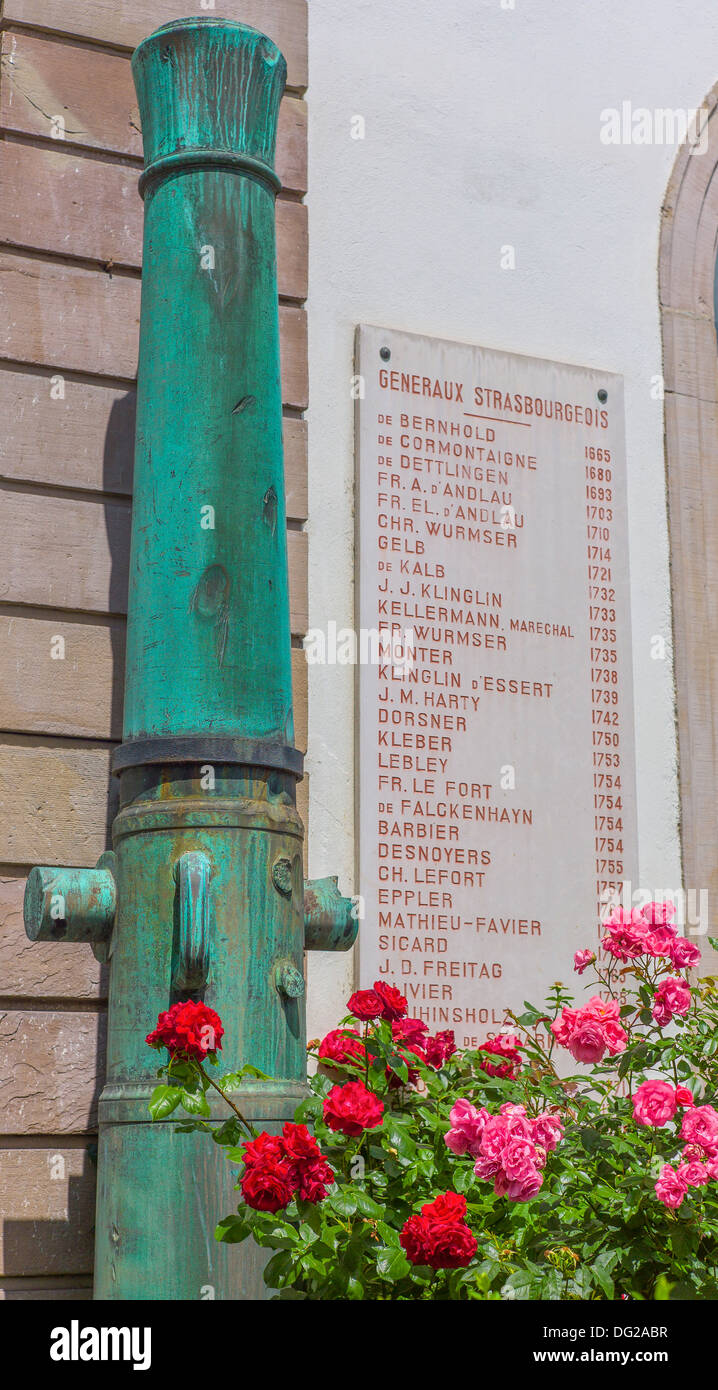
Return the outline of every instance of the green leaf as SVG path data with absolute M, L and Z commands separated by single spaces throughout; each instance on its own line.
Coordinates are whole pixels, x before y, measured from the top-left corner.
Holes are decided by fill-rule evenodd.
M 391 1052 L 387 1059 L 387 1064 L 393 1073 L 406 1085 L 408 1081 L 408 1067 L 406 1062 L 397 1052 Z
M 264 1271 L 264 1281 L 267 1286 L 276 1288 L 280 1286 L 279 1281 L 295 1267 L 295 1255 L 285 1250 L 280 1250 L 269 1261 Z
M 243 1079 L 248 1076 L 262 1080 L 269 1080 L 270 1078 L 263 1072 L 251 1064 L 247 1063 L 239 1070 L 232 1072 L 226 1073 L 219 1078 L 217 1084 L 226 1090 L 231 1089 L 238 1089 L 241 1085 Z
M 601 1289 L 609 1300 L 613 1300 L 615 1293 L 615 1286 L 607 1265 L 607 1260 L 613 1260 L 614 1264 L 619 1255 L 613 1254 L 609 1255 L 603 1254 L 597 1258 L 590 1267 L 594 1277 Z
M 240 1074 L 242 1077 L 249 1076 L 261 1080 L 270 1080 L 269 1076 L 251 1063 L 246 1063 L 241 1069 Z
M 184 1109 L 191 1114 L 197 1114 L 209 1117 L 211 1114 L 210 1106 L 203 1091 L 195 1093 L 190 1092 L 183 1088 L 181 1094 L 181 1102 Z
M 384 1214 L 384 1208 L 377 1203 L 369 1195 L 359 1189 L 356 1193 L 356 1211 L 366 1218 L 378 1220 L 382 1218 Z
M 295 1112 L 295 1123 L 311 1123 L 315 1120 L 321 1118 L 323 1109 L 323 1104 L 321 1098 L 314 1096 L 309 1096 L 299 1104 Z
M 618 1077 L 622 1078 L 626 1075 L 633 1065 L 633 1059 L 632 1050 L 627 1050 L 620 1056 L 617 1068 Z
M 511 1274 L 502 1287 L 501 1294 L 503 1299 L 526 1301 L 531 1298 L 531 1290 L 535 1275 L 528 1270 L 518 1270 Z
M 192 1084 L 196 1085 L 198 1081 L 198 1075 L 196 1067 L 192 1065 L 189 1061 L 178 1059 L 173 1059 L 167 1069 L 168 1073 L 172 1078 L 172 1080 L 186 1086 Z
M 238 1243 L 244 1240 L 250 1233 L 250 1226 L 238 1216 L 231 1215 L 219 1222 L 214 1231 L 215 1239 L 227 1243 Z
M 223 1090 L 234 1090 L 240 1088 L 242 1077 L 242 1072 L 230 1072 L 224 1074 L 218 1078 L 217 1083 Z
M 314 1241 L 319 1232 L 315 1225 L 304 1221 L 300 1224 L 298 1232 L 299 1238 L 308 1247 L 314 1247 L 313 1253 L 331 1253 L 330 1248 L 322 1243 Z
M 215 1143 L 221 1146 L 233 1146 L 233 1152 L 239 1152 L 242 1157 L 241 1149 L 235 1148 L 243 1138 L 243 1130 L 237 1118 L 232 1117 L 212 1129 L 212 1136 Z
M 303 1201 L 297 1198 L 296 1203 L 299 1216 L 303 1224 L 312 1230 L 315 1234 L 319 1234 L 322 1227 L 323 1219 L 321 1208 L 315 1204 L 307 1201 Z
M 348 1188 L 341 1188 L 336 1192 L 331 1194 L 327 1200 L 327 1205 L 340 1216 L 348 1217 L 354 1214 L 357 1209 L 357 1194 L 355 1190 L 347 1187 Z
M 543 1298 L 553 1301 L 561 1301 L 564 1290 L 564 1280 L 562 1275 L 557 1269 L 551 1268 L 538 1286 L 541 1290 Z M 533 1292 L 536 1288 L 537 1281 L 532 1281 L 530 1287 Z
M 597 1130 L 592 1127 L 585 1127 L 578 1131 L 581 1142 L 586 1152 L 591 1153 L 598 1151 L 604 1151 L 611 1150 L 613 1146 L 611 1142 Z
M 381 1277 L 394 1281 L 401 1279 L 409 1273 L 411 1268 L 407 1259 L 400 1247 L 390 1246 L 377 1247 L 376 1252 L 377 1271 Z
M 456 1163 L 453 1173 L 453 1188 L 458 1194 L 465 1195 L 473 1187 L 476 1181 L 472 1165 L 462 1165 Z
M 410 1136 L 406 1121 L 411 1122 L 409 1117 L 400 1117 L 396 1115 L 385 1114 L 382 1130 L 382 1136 L 385 1147 L 395 1149 L 399 1158 L 406 1162 L 410 1161 L 415 1157 L 417 1150 L 416 1144 Z
M 149 1104 L 149 1110 L 153 1121 L 164 1119 L 174 1111 L 179 1104 L 183 1094 L 181 1087 L 175 1086 L 158 1085 L 153 1091 Z
M 694 1251 L 696 1244 L 696 1234 L 693 1228 L 687 1224 L 679 1223 L 673 1229 L 671 1235 L 671 1246 L 675 1254 L 678 1259 L 684 1259 Z
M 673 1286 L 669 1297 L 671 1301 L 697 1301 L 701 1300 L 701 1294 L 694 1283 L 690 1283 L 686 1280 L 682 1280 Z
M 399 1232 L 389 1226 L 383 1221 L 379 1220 L 377 1223 L 377 1231 L 385 1245 L 400 1249 L 399 1236 Z

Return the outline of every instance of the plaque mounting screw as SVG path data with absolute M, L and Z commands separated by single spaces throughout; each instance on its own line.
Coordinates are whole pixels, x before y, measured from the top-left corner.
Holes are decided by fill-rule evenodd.
M 597 393 L 598 400 L 602 403 L 606 402 L 608 398 L 608 393 L 604 388 L 600 388 Z
M 380 356 L 382 360 L 387 361 L 391 358 L 391 350 L 385 346 L 380 348 Z

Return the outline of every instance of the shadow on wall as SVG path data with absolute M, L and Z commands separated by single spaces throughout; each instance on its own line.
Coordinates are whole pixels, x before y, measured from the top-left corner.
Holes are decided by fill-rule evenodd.
M 112 614 L 123 615 L 123 621 L 114 621 L 110 628 L 112 652 L 111 726 L 113 739 L 121 740 L 124 691 L 126 619 L 130 550 L 131 504 L 108 503 L 105 507 L 105 522 L 111 565 L 109 588 L 109 603 Z M 132 495 L 136 409 L 136 391 L 132 390 L 113 402 L 109 415 L 103 454 L 103 485 L 106 492 Z M 108 834 L 107 847 L 111 848 L 111 826 L 117 807 L 118 788 L 116 779 L 110 775 L 108 787 Z
M 22 1121 L 12 1125 L 17 1135 L 2 1152 L 2 1185 L 10 1209 L 0 1213 L 0 1281 L 3 1300 L 91 1299 L 95 1216 L 97 1104 L 105 1076 L 108 966 L 101 966 L 97 999 L 102 1002 L 97 1031 L 93 1026 L 94 1005 L 78 999 L 48 999 L 44 1006 L 52 1011 L 35 1014 L 35 1020 L 46 1020 L 45 1043 L 28 1035 L 26 1048 L 46 1053 L 45 1068 L 32 1137 L 24 1138 Z M 103 510 L 110 561 L 108 619 L 111 648 L 110 726 L 113 743 L 121 739 L 124 685 L 125 639 L 135 418 L 136 392 L 131 390 L 112 401 L 103 446 Z M 110 849 L 112 823 L 118 807 L 118 781 L 108 772 L 106 791 L 105 845 Z M 91 951 L 89 945 L 50 943 L 30 949 L 74 953 Z M 93 1060 L 87 1055 L 93 1033 L 96 1038 Z M 68 1123 L 70 1133 L 57 1133 L 61 1123 Z M 38 1128 L 54 1138 L 38 1137 Z
M 92 1296 L 97 1141 L 93 1138 L 81 1142 L 81 1147 L 64 1147 L 62 1142 L 48 1148 L 7 1150 L 3 1162 L 15 1158 L 19 1160 L 14 1188 L 23 1194 L 23 1204 L 29 1211 L 34 1207 L 59 1214 L 36 1219 L 5 1218 L 2 1224 L 2 1249 L 0 1263 L 4 1271 L 2 1296 L 5 1301 L 46 1300 L 90 1300 Z M 24 1170 L 31 1169 L 28 1191 L 23 1189 Z

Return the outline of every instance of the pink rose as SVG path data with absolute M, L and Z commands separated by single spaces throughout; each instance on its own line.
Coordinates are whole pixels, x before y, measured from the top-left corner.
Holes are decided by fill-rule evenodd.
M 690 1090 L 685 1087 L 680 1086 L 676 1088 L 676 1102 L 678 1106 L 692 1106 L 695 1104 L 693 1096 Z
M 676 1015 L 685 1015 L 690 1007 L 691 999 L 691 991 L 689 986 L 682 978 L 670 977 L 662 981 L 654 995 L 653 1018 L 660 1026 L 664 1026 Z
M 578 1010 L 565 1007 L 560 1018 L 551 1023 L 551 1029 L 560 1045 L 567 1047 L 576 1060 L 589 1063 L 600 1062 L 607 1049 L 613 1055 L 626 1049 L 627 1037 L 619 1022 L 620 1006 L 617 1000 L 604 1001 L 598 996 L 594 996 Z
M 562 1124 L 559 1118 L 547 1112 L 530 1120 L 523 1105 L 507 1102 L 501 1106 L 499 1115 L 490 1116 L 484 1125 L 474 1169 L 476 1176 L 484 1180 L 494 1179 L 494 1192 L 513 1201 L 528 1201 L 540 1190 L 543 1180 L 541 1169 L 545 1166 L 548 1150 L 555 1148 L 562 1135 Z
M 670 956 L 673 966 L 678 969 L 693 968 L 700 962 L 701 953 L 695 945 L 684 937 L 677 936 L 673 941 L 670 952 Z
M 462 1098 L 456 1101 L 450 1113 L 451 1128 L 444 1136 L 447 1147 L 458 1156 L 468 1153 L 475 1157 L 480 1151 L 482 1133 L 489 1118 L 489 1113 L 484 1109 L 478 1110 L 468 1101 Z
M 498 1172 L 502 1171 L 500 1158 L 493 1159 L 480 1155 L 476 1160 L 474 1167 L 474 1172 L 480 1179 L 487 1180 L 493 1178 Z
M 521 1202 L 531 1200 L 539 1191 L 543 1183 L 543 1175 L 535 1169 L 531 1174 L 521 1181 L 510 1181 L 506 1193 L 509 1200 Z
M 647 1080 L 638 1087 L 633 1098 L 634 1119 L 640 1126 L 661 1127 L 674 1116 L 676 1109 L 676 1095 L 674 1087 L 667 1082 L 658 1080 Z
M 668 926 L 674 919 L 676 915 L 676 909 L 674 904 L 667 900 L 662 902 L 653 901 L 645 905 L 640 910 L 642 916 L 649 925 L 656 926 Z
M 684 1114 L 681 1127 L 681 1136 L 687 1143 L 696 1144 L 711 1156 L 718 1154 L 718 1115 L 711 1105 L 694 1106 Z
M 605 950 L 625 963 L 638 957 L 644 951 L 644 942 L 648 929 L 646 921 L 639 909 L 625 910 L 617 906 L 605 922 L 607 933 L 601 944 Z
M 687 1186 L 700 1186 L 707 1183 L 709 1176 L 706 1165 L 703 1161 L 696 1159 L 691 1159 L 690 1161 L 679 1164 L 676 1169 L 676 1175 L 679 1180 Z
M 546 1112 L 530 1120 L 532 1135 L 535 1143 L 548 1151 L 553 1151 L 563 1137 L 563 1122 L 559 1116 Z
M 613 1055 L 617 1054 L 625 1050 L 627 1042 L 627 1036 L 621 1025 L 613 1020 L 608 1020 L 603 1024 L 604 1034 L 608 1050 Z
M 563 1046 L 567 1046 L 578 1015 L 578 1010 L 565 1006 L 560 1017 L 556 1018 L 551 1024 L 551 1029 L 558 1043 Z
M 574 954 L 574 968 L 575 972 L 581 975 L 588 965 L 595 961 L 596 957 L 595 953 L 589 949 L 578 951 Z
M 618 1021 L 620 1014 L 620 1004 L 616 999 L 605 1000 L 598 996 L 593 996 L 578 1012 L 606 1023 Z
M 605 951 L 625 963 L 640 956 L 644 950 L 645 932 L 639 932 L 633 928 L 613 927 L 606 936 L 602 938 L 602 946 Z
M 481 1146 L 482 1154 L 492 1159 L 498 1159 L 502 1157 L 507 1137 L 505 1117 L 498 1115 L 490 1117 L 484 1129 L 481 1140 Z
M 686 1195 L 687 1187 L 685 1183 L 679 1176 L 677 1171 L 672 1168 L 670 1164 L 665 1164 L 662 1169 L 659 1178 L 655 1184 L 655 1189 L 658 1199 L 671 1209 L 678 1208 Z
M 645 940 L 645 952 L 655 958 L 666 958 L 670 959 L 676 939 L 675 931 L 667 926 L 660 926 L 649 932 Z
M 590 1064 L 598 1062 L 602 1059 L 607 1049 L 607 1043 L 604 1030 L 599 1022 L 588 1019 L 576 1026 L 568 1042 L 568 1049 L 576 1061 Z
M 525 1182 L 532 1174 L 536 1166 L 535 1161 L 535 1146 L 530 1138 L 517 1135 L 509 1139 L 504 1149 L 502 1157 L 502 1164 L 507 1177 L 511 1181 Z
M 615 928 L 622 928 L 629 929 L 634 928 L 641 929 L 645 927 L 646 921 L 643 914 L 643 910 L 639 908 L 627 909 L 617 906 L 605 920 L 604 924 L 608 929 Z

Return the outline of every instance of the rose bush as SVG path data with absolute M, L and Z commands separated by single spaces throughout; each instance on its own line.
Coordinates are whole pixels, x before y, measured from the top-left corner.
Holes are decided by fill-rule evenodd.
M 559 983 L 541 1008 L 527 1002 L 508 1030 L 476 1049 L 457 1050 L 450 1029 L 432 1034 L 426 1021 L 409 1017 L 406 998 L 382 981 L 352 995 L 344 1021 L 309 1049 L 318 1064 L 306 1098 L 280 1134 L 255 1133 L 234 1102 L 244 1074 L 259 1075 L 252 1066 L 214 1081 L 205 1066 L 216 1064 L 223 1028 L 216 1014 L 193 1002 L 173 1006 L 147 1040 L 170 1051 L 150 1106 L 155 1117 L 184 1109 L 183 1129 L 203 1129 L 237 1167 L 238 1211 L 219 1222 L 216 1238 L 233 1243 L 251 1237 L 272 1252 L 264 1277 L 280 1298 L 341 1299 L 718 1299 L 718 993 L 713 978 L 691 983 L 686 974 L 701 958 L 696 945 L 678 933 L 671 904 L 653 902 L 641 910 L 615 910 L 604 924 L 600 948 L 576 952 L 574 970 L 589 998 L 575 1002 Z M 221 1126 L 209 1123 L 208 1087 L 222 1091 L 232 1114 Z

